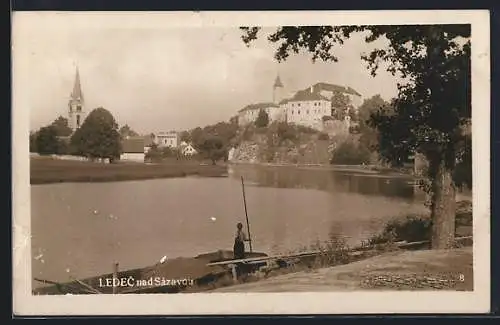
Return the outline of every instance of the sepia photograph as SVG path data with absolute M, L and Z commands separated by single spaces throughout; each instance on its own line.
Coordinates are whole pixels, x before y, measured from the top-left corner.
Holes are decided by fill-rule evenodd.
M 490 133 L 489 34 L 488 11 L 433 11 L 327 12 L 16 12 L 13 16 L 12 42 L 13 108 L 13 250 L 14 312 L 30 315 L 124 314 L 262 314 L 452 312 L 487 312 L 489 308 Z

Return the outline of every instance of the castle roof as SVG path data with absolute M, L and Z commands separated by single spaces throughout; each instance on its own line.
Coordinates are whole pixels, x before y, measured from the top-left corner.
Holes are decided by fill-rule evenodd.
M 319 91 L 323 90 L 328 91 L 345 93 L 354 95 L 358 96 L 362 96 L 357 91 L 350 87 L 346 87 L 338 85 L 322 82 L 320 82 L 313 85 L 314 90 L 319 92 Z
M 81 87 L 80 77 L 78 68 L 77 66 L 76 71 L 75 80 L 73 90 L 71 94 L 71 99 L 74 100 L 79 100 L 83 101 L 83 93 Z
M 286 99 L 281 101 L 280 104 L 285 104 L 289 102 L 306 101 L 322 100 L 329 101 L 329 99 L 323 96 L 317 92 L 315 91 L 311 91 L 311 89 L 305 89 L 307 90 L 302 90 L 297 92 L 292 98 Z
M 243 109 L 239 110 L 239 112 L 242 112 L 252 110 L 257 110 L 264 109 L 270 107 L 279 107 L 279 105 L 272 103 L 268 102 L 270 103 L 261 103 L 251 104 L 244 107 Z

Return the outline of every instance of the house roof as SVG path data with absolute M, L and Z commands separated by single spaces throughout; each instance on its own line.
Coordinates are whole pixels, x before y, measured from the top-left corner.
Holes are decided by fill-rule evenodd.
M 350 87 L 346 87 L 338 85 L 322 82 L 318 82 L 320 83 L 317 83 L 312 86 L 314 90 L 319 92 L 319 91 L 323 90 L 335 92 L 340 92 L 354 95 L 358 96 L 362 96 L 357 91 Z
M 122 152 L 125 153 L 144 153 L 145 141 L 146 140 L 142 137 L 129 137 L 122 140 Z
M 280 106 L 274 103 L 257 103 L 255 104 L 251 104 L 244 107 L 243 109 L 239 110 L 239 112 L 242 112 L 252 110 L 257 110 L 264 109 L 270 107 L 278 107 Z

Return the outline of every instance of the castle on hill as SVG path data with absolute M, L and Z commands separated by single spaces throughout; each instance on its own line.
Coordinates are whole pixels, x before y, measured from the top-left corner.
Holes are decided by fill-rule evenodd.
M 351 110 L 357 111 L 362 102 L 362 95 L 352 88 L 323 82 L 319 82 L 305 89 L 297 91 L 289 98 L 284 98 L 285 88 L 278 74 L 273 85 L 273 100 L 269 102 L 265 102 L 252 104 L 246 106 L 238 112 L 238 124 L 243 126 L 255 122 L 259 114 L 260 110 L 264 110 L 268 115 L 270 122 L 277 121 L 286 122 L 309 127 L 322 131 L 328 128 L 328 124 L 332 121 L 338 120 L 340 115 L 345 126 L 349 127 L 350 123 Z M 340 104 L 338 100 L 338 95 L 342 95 L 344 105 Z

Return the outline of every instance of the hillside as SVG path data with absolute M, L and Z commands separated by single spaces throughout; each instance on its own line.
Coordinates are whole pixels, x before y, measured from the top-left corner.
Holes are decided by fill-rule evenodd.
M 331 159 L 331 154 L 332 150 L 335 146 L 335 140 L 329 138 L 327 134 L 309 128 L 289 125 L 282 123 L 277 123 L 265 128 L 257 128 L 251 125 L 240 131 L 235 142 L 236 145 L 230 154 L 230 161 L 236 163 L 261 163 L 284 164 L 329 164 Z

